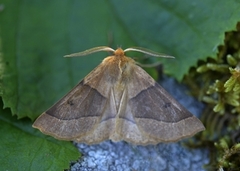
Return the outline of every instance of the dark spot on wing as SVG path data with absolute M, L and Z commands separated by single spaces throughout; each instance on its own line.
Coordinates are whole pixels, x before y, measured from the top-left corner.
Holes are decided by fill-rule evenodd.
M 167 108 L 171 107 L 171 103 L 170 102 L 166 102 L 168 103 L 165 103 L 163 107 L 166 108 Z
M 73 100 L 68 100 L 67 103 L 71 106 L 73 106 L 74 105 Z

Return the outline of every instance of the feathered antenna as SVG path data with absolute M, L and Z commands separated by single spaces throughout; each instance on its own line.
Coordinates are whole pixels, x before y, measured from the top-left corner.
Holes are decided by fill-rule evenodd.
M 114 52 L 115 50 L 109 47 L 105 46 L 99 46 L 101 47 L 96 47 L 86 50 L 82 52 L 75 53 L 68 55 L 63 56 L 66 57 L 72 57 L 83 56 L 87 55 L 101 51 L 103 51 Z M 124 52 L 131 51 L 135 51 L 143 53 L 151 56 L 158 57 L 171 58 L 175 58 L 172 56 L 168 55 L 152 51 L 151 50 L 139 47 L 130 47 L 132 48 L 128 48 L 124 50 Z
M 114 52 L 115 50 L 109 47 L 105 46 L 99 46 L 101 47 L 96 47 L 86 50 L 82 52 L 75 53 L 68 55 L 63 56 L 66 57 L 72 57 L 83 56 L 87 55 L 101 51 L 109 51 L 107 52 L 111 51 L 109 52 Z
M 130 47 L 132 48 L 128 48 L 124 50 L 124 52 L 131 51 L 135 51 L 143 53 L 151 56 L 158 57 L 171 58 L 175 58 L 175 57 L 168 55 L 152 51 L 151 50 L 140 47 Z

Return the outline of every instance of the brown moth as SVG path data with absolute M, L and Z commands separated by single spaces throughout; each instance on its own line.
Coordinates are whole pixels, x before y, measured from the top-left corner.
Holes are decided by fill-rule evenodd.
M 152 56 L 172 58 L 171 56 L 157 53 L 141 48 L 128 48 L 123 51 L 120 47 L 116 50 L 103 46 L 94 48 L 81 52 L 65 56 L 70 57 L 81 56 L 100 51 L 109 51 L 113 52 L 113 56 L 107 57 L 76 86 L 72 90 L 49 109 L 37 118 L 33 125 L 34 128 L 38 128 L 42 132 L 62 140 L 68 140 L 90 144 L 95 144 L 108 139 L 115 141 L 123 140 L 135 144 L 141 145 L 156 144 L 160 142 L 173 142 L 188 137 L 192 136 L 198 132 L 205 129 L 201 121 L 194 116 L 165 91 L 157 82 L 140 67 L 137 65 L 133 59 L 125 56 L 124 52 L 129 51 L 138 51 Z

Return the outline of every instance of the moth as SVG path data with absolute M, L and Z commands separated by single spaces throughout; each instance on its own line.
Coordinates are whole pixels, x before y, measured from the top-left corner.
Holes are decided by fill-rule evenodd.
M 170 95 L 146 72 L 131 58 L 125 56 L 125 52 L 130 51 L 137 51 L 151 56 L 173 58 L 170 56 L 161 54 L 142 48 L 136 47 L 123 50 L 119 48 L 115 50 L 109 47 L 103 46 L 97 47 L 81 52 L 64 56 L 69 57 L 81 56 L 101 51 L 113 52 L 112 56 L 107 57 L 76 86 L 67 94 L 49 109 L 38 117 L 32 126 L 39 129 L 42 132 L 61 140 L 69 140 L 89 144 L 95 144 L 109 139 L 113 141 L 119 141 L 123 140 L 127 142 L 139 145 L 157 144 L 161 142 L 174 142 L 184 138 L 193 136 L 196 133 L 205 129 L 200 120 L 193 115 L 180 104 Z

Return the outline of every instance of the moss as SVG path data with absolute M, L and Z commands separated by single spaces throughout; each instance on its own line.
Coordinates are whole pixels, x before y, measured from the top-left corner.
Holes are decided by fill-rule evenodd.
M 206 104 L 206 107 L 203 113 L 202 118 L 203 122 L 206 127 L 206 131 L 202 132 L 198 137 L 202 142 L 201 146 L 207 146 L 210 150 L 210 162 L 206 168 L 210 170 L 240 170 L 240 143 L 238 143 L 240 139 L 240 24 L 238 22 L 236 31 L 226 32 L 224 45 L 218 46 L 218 52 L 215 57 L 208 57 L 206 61 L 199 61 L 197 67 L 190 68 L 189 74 L 185 76 L 184 81 L 190 88 L 193 95 Z

